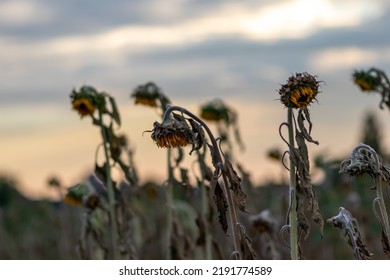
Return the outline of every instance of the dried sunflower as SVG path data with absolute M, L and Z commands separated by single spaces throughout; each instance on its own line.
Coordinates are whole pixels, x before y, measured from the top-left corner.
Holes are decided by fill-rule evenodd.
M 152 131 L 151 137 L 158 147 L 164 148 L 168 148 L 183 147 L 193 143 L 193 133 L 186 123 L 173 119 L 169 118 L 162 123 L 156 122 L 154 123 L 154 127 Z
M 373 179 L 377 176 L 381 177 L 386 181 L 390 181 L 390 171 L 383 163 L 381 156 L 373 149 L 369 146 L 365 144 L 360 144 L 352 151 L 351 155 L 341 162 L 340 167 L 340 173 L 345 173 L 351 176 L 361 176 L 364 174 L 369 174 Z
M 353 74 L 353 80 L 356 85 L 363 91 L 375 91 L 378 87 L 380 85 L 381 81 L 380 76 L 376 75 L 374 71 L 355 71 Z
M 151 107 L 157 107 L 157 105 L 156 98 L 150 95 L 146 94 L 142 93 L 144 92 L 139 92 L 134 96 L 135 98 L 135 104 L 139 104 L 144 105 Z
M 76 111 L 78 112 L 81 117 L 88 116 L 88 115 L 92 116 L 96 109 L 96 108 L 90 99 L 85 97 L 80 97 L 82 98 L 77 98 L 72 101 L 72 108 Z
M 294 76 L 290 76 L 286 84 L 282 85 L 279 91 L 280 97 L 281 102 L 287 107 L 292 108 L 303 108 L 309 106 L 315 99 L 319 91 L 319 81 L 316 80 L 316 77 L 309 74 L 305 72 L 306 73 L 298 73 Z
M 93 116 L 95 110 L 100 110 L 103 112 L 107 111 L 105 102 L 105 98 L 103 93 L 98 93 L 96 89 L 90 86 L 82 86 L 78 91 L 72 90 L 70 97 L 71 99 L 72 109 L 78 112 L 81 117 L 88 116 Z
M 201 110 L 200 117 L 208 121 L 217 121 L 217 122 L 222 120 L 229 124 L 230 116 L 232 114 L 231 109 L 226 106 L 221 100 L 217 99 L 202 105 Z
M 158 102 L 164 111 L 166 106 L 170 103 L 170 100 L 164 95 L 160 89 L 156 84 L 152 82 L 149 82 L 144 85 L 141 85 L 137 87 L 131 95 L 131 97 L 135 97 L 135 104 L 139 104 L 144 105 L 155 108 L 159 107 Z

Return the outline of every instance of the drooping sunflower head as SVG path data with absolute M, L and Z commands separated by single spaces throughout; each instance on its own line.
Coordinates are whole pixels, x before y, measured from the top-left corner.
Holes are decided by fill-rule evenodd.
M 96 108 L 95 107 L 89 98 L 79 98 L 72 101 L 72 108 L 79 113 L 80 116 L 83 117 L 89 115 L 93 115 L 94 112 Z
M 163 123 L 155 122 L 154 127 L 152 131 L 151 137 L 158 147 L 165 148 L 170 148 L 183 147 L 189 144 L 193 144 L 194 140 L 193 139 L 194 134 L 190 128 L 186 123 L 170 118 L 166 118 Z
M 135 102 L 136 106 L 138 104 L 145 105 L 151 107 L 157 107 L 157 98 L 152 95 L 151 95 L 146 92 L 137 92 L 137 94 L 133 95 L 135 98 Z
M 78 184 L 78 185 L 71 187 L 68 191 L 64 198 L 64 202 L 67 204 L 76 206 L 85 207 L 92 210 L 96 208 L 101 206 L 101 202 L 100 198 L 97 193 L 93 193 L 89 191 L 88 187 L 84 184 Z
M 377 176 L 381 176 L 385 181 L 390 181 L 390 170 L 383 165 L 383 161 L 380 155 L 378 155 L 374 149 L 369 146 L 365 144 L 360 144 L 352 151 L 351 155 L 341 162 L 340 167 L 340 173 L 345 173 L 351 176 L 362 176 L 363 174 L 367 174 L 374 178 Z
M 371 91 L 375 91 L 381 83 L 381 79 L 372 71 L 354 71 L 353 75 L 353 80 L 356 85 L 363 91 L 369 92 Z
M 319 91 L 319 81 L 316 80 L 316 77 L 309 74 L 305 72 L 306 73 L 298 73 L 294 76 L 289 77 L 286 84 L 282 85 L 279 91 L 281 101 L 286 107 L 291 108 L 301 108 L 309 106 L 315 99 Z
M 231 109 L 226 106 L 221 100 L 217 99 L 212 101 L 205 104 L 201 107 L 201 111 L 200 115 L 204 120 L 211 121 L 224 121 L 227 123 L 231 122 L 230 121 L 230 113 Z
M 105 111 L 105 101 L 104 96 L 96 91 L 96 89 L 90 86 L 82 86 L 79 91 L 73 90 L 70 96 L 71 99 L 72 109 L 78 112 L 81 117 L 88 116 L 92 116 L 97 109 L 102 109 L 100 110 Z
M 164 111 L 166 106 L 166 105 L 170 103 L 169 99 L 165 96 L 157 86 L 157 85 L 152 82 L 149 82 L 144 85 L 141 85 L 137 87 L 131 95 L 131 97 L 135 97 L 135 104 L 139 104 L 151 107 L 158 108 L 158 102 Z

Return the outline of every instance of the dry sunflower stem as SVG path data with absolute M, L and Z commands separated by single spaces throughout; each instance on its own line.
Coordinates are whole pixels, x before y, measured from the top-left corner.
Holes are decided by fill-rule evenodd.
M 327 220 L 327 222 L 332 224 L 334 227 L 338 228 L 342 231 L 348 245 L 352 248 L 354 255 L 355 259 L 364 260 L 371 259 L 372 254 L 368 250 L 366 244 L 363 242 L 359 228 L 358 222 L 351 214 L 346 208 L 340 207 L 339 212 L 336 216 L 334 216 Z
M 310 171 L 310 164 L 306 142 L 310 142 L 318 145 L 319 143 L 311 137 L 312 123 L 310 117 L 310 113 L 307 107 L 316 100 L 316 97 L 319 92 L 319 81 L 313 76 L 305 72 L 306 73 L 298 73 L 294 76 L 289 77 L 286 84 L 282 85 L 279 91 L 281 103 L 285 105 L 288 109 L 288 121 L 281 124 L 279 128 L 279 134 L 290 150 L 285 152 L 283 157 L 288 153 L 290 158 L 290 163 L 289 167 L 283 164 L 290 172 L 290 202 L 287 225 L 281 229 L 281 234 L 285 229 L 289 229 L 290 235 L 290 247 L 292 259 L 298 259 L 300 254 L 298 232 L 300 237 L 303 233 L 304 240 L 308 238 L 310 231 L 310 224 L 306 216 L 305 211 L 309 212 L 312 220 L 320 226 L 321 236 L 323 231 L 323 221 L 311 182 Z M 288 129 L 288 141 L 284 138 L 281 131 L 285 125 Z M 298 113 L 297 120 L 292 109 L 297 109 Z
M 374 181 L 374 186 L 371 188 L 376 191 L 376 196 L 373 201 L 373 211 L 381 226 L 381 239 L 383 251 L 390 259 L 390 227 L 387 209 L 384 200 L 383 191 L 389 186 L 390 180 L 390 171 L 383 163 L 381 156 L 372 148 L 368 145 L 364 144 L 360 144 L 352 151 L 351 155 L 341 162 L 340 167 L 340 173 L 345 173 L 351 176 L 360 176 L 367 173 Z
M 167 148 L 184 147 L 182 146 L 192 145 L 191 153 L 199 150 L 206 145 L 210 151 L 214 171 L 210 182 L 210 186 L 214 193 L 214 200 L 219 213 L 218 219 L 224 232 L 227 233 L 228 225 L 228 219 L 227 212 L 229 212 L 230 227 L 233 236 L 234 246 L 234 251 L 231 256 L 232 258 L 245 259 L 253 259 L 255 254 L 252 248 L 250 240 L 238 219 L 236 207 L 241 211 L 245 211 L 245 195 L 241 188 L 240 179 L 229 160 L 220 152 L 218 143 L 208 126 L 198 117 L 184 108 L 177 106 L 168 106 L 165 112 L 162 123 L 155 122 L 154 127 L 151 131 L 151 137 L 158 147 Z M 211 143 L 210 145 L 206 140 L 205 135 L 207 135 Z M 174 111 L 181 113 L 176 115 Z M 220 177 L 223 177 L 220 183 Z

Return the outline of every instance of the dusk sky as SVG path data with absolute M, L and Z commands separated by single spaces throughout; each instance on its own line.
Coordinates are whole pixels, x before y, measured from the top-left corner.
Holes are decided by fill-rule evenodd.
M 386 0 L 320 0 L 258 1 L 154 0 L 144 1 L 56 0 L 1 0 L 0 8 L 0 173 L 15 176 L 26 194 L 38 196 L 46 192 L 46 179 L 54 174 L 69 186 L 81 180 L 94 166 L 95 149 L 100 142 L 98 129 L 87 119 L 80 120 L 76 112 L 72 111 L 69 96 L 72 89 L 87 84 L 115 96 L 124 122 L 119 130 L 129 136 L 142 181 L 152 178 L 163 178 L 166 171 L 165 161 L 166 151 L 156 148 L 148 134 L 142 135 L 142 131 L 150 129 L 159 116 L 155 110 L 134 105 L 130 95 L 134 88 L 149 81 L 155 82 L 174 103 L 198 113 L 200 105 L 215 98 L 220 98 L 238 111 L 240 128 L 246 149 L 243 153 L 237 151 L 237 158 L 251 173 L 253 179 L 258 182 L 278 177 L 280 172 L 274 162 L 267 161 L 266 152 L 273 147 L 286 149 L 278 134 L 278 125 L 286 119 L 287 111 L 279 101 L 278 88 L 293 74 L 306 71 L 323 81 L 318 99 L 310 108 L 314 126 L 312 135 L 321 145 L 308 147 L 313 154 L 326 153 L 330 158 L 348 153 L 359 143 L 360 131 L 364 115 L 370 110 L 376 112 L 386 133 L 390 129 L 389 110 L 379 110 L 380 96 L 361 93 L 352 82 L 351 75 L 354 69 L 367 69 L 374 66 L 390 74 L 390 2 Z

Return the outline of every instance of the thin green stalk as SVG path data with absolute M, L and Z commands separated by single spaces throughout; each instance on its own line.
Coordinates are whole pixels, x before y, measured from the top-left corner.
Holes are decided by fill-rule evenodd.
M 381 218 L 383 219 L 383 225 L 386 237 L 390 242 L 390 228 L 388 215 L 383 196 L 383 181 L 381 177 L 382 176 L 377 176 L 376 179 L 376 191 L 378 203 L 379 205 Z
M 111 177 L 111 170 L 109 158 L 109 154 L 107 144 L 108 144 L 106 132 L 103 126 L 103 120 L 101 111 L 99 111 L 99 120 L 102 126 L 101 128 L 101 132 L 103 140 L 103 144 L 106 161 L 106 182 L 108 194 L 109 213 L 110 219 L 110 223 L 111 253 L 113 259 L 118 259 L 120 258 L 117 244 L 118 232 L 116 216 L 115 205 L 115 196 L 114 189 Z
M 290 197 L 289 218 L 290 240 L 290 252 L 292 260 L 299 260 L 298 247 L 298 240 L 297 219 L 297 215 L 296 184 L 296 177 L 295 171 L 296 167 L 292 157 L 294 145 L 294 136 L 292 116 L 293 115 L 292 108 L 288 108 L 288 131 L 289 135 L 290 155 L 290 167 L 289 165 L 290 173 L 290 182 L 289 191 Z
M 167 151 L 168 171 L 168 178 L 166 194 L 167 196 L 167 226 L 165 242 L 166 242 L 166 250 L 165 255 L 167 260 L 171 260 L 172 258 L 171 251 L 172 253 L 171 246 L 172 231 L 173 213 L 173 171 L 171 159 L 172 155 L 172 151 L 169 147 Z

